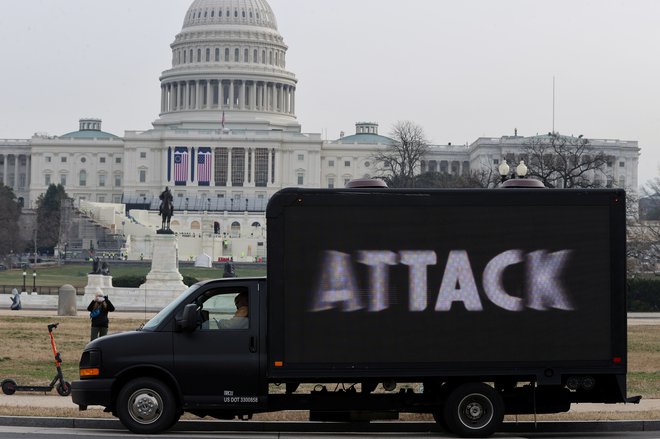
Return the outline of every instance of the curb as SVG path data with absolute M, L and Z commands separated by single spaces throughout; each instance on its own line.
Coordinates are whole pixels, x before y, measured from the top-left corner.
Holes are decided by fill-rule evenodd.
M 391 422 L 345 423 L 293 422 L 273 422 L 184 420 L 177 423 L 171 430 L 179 432 L 186 431 L 208 432 L 213 431 L 240 432 L 316 432 L 320 433 L 339 432 L 373 433 L 410 432 L 443 432 L 436 423 L 420 422 Z M 574 421 L 518 422 L 505 422 L 498 431 L 509 433 L 536 432 L 543 433 L 582 432 L 633 432 L 660 431 L 660 420 L 648 421 Z M 76 418 L 17 417 L 0 416 L 0 426 L 49 428 L 125 430 L 119 421 L 115 419 Z

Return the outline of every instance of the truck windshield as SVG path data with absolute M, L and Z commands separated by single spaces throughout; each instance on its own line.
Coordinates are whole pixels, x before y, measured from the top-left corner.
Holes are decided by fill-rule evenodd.
M 193 285 L 187 289 L 179 296 L 173 301 L 164 308 L 155 316 L 146 323 L 142 329 L 145 330 L 155 330 L 170 313 L 180 305 L 184 301 L 195 291 L 200 287 L 197 285 Z

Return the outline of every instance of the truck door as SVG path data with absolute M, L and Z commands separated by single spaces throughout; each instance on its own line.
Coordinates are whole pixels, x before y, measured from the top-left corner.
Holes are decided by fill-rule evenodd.
M 261 402 L 265 404 L 265 395 L 259 395 L 259 302 L 259 297 L 256 283 L 233 286 L 229 285 L 206 290 L 197 297 L 196 302 L 200 308 L 201 326 L 191 332 L 175 332 L 173 339 L 174 369 L 184 396 L 184 402 L 187 407 L 211 407 L 230 410 L 248 410 L 258 405 L 262 396 Z

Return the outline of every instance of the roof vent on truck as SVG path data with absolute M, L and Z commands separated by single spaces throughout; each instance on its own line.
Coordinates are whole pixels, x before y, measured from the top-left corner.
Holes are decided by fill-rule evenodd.
M 378 179 L 355 179 L 350 181 L 346 184 L 346 188 L 389 188 L 386 182 L 382 180 Z

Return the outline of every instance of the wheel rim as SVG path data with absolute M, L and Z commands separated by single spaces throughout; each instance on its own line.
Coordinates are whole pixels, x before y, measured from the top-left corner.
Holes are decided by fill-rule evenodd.
M 463 425 L 467 428 L 475 430 L 481 429 L 488 425 L 492 420 L 494 415 L 494 410 L 492 401 L 487 397 L 482 394 L 476 393 L 465 396 L 458 406 L 458 418 L 462 425 Z
M 140 389 L 132 393 L 128 401 L 128 411 L 132 419 L 136 422 L 145 425 L 151 424 L 155 422 L 161 417 L 163 408 L 163 401 L 160 395 L 156 392 L 150 389 Z

